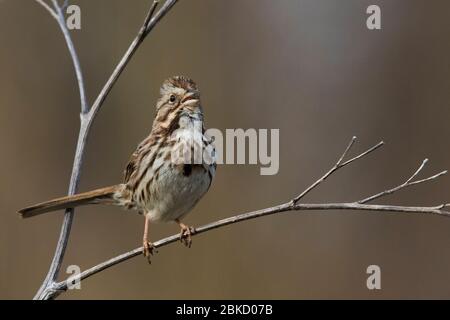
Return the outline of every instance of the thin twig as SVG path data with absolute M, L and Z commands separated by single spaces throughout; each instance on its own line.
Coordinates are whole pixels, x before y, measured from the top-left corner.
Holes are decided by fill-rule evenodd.
M 381 141 L 376 145 L 374 146 L 362 153 L 344 162 L 339 165 L 339 168 L 343 167 L 371 153 L 379 148 L 385 144 L 383 143 L 385 142 Z
M 143 26 L 146 26 L 145 32 L 141 32 L 142 27 L 138 34 L 116 67 L 93 104 L 93 105 L 90 111 L 90 116 L 92 120 L 95 118 L 108 94 L 116 82 L 120 75 L 139 47 L 145 38 L 159 21 L 165 16 L 172 7 L 176 4 L 178 0 L 167 0 L 157 13 L 152 16 L 152 14 L 148 14 L 144 22 Z M 152 6 L 149 11 L 153 13 L 159 1 L 154 1 Z M 149 16 L 151 18 L 149 22 L 147 22 Z
M 89 107 L 86 99 L 85 88 L 84 82 L 83 75 L 79 59 L 68 29 L 67 28 L 64 14 L 61 8 L 56 0 L 52 0 L 55 12 L 56 12 L 58 24 L 65 38 L 66 43 L 70 54 L 72 58 L 79 89 L 81 108 L 81 112 L 85 115 L 88 111 Z
M 325 181 L 328 177 L 341 168 L 365 156 L 383 146 L 384 142 L 382 141 L 377 144 L 364 152 L 344 162 L 343 162 L 348 153 L 356 141 L 358 137 L 354 136 L 341 156 L 333 167 L 319 179 L 316 181 L 291 201 L 291 207 L 298 203 L 300 199 L 301 199 L 305 196 L 320 184 Z
M 69 195 L 76 193 L 79 182 L 83 158 L 86 144 L 90 129 L 95 117 L 113 86 L 142 42 L 154 27 L 167 13 L 178 0 L 167 0 L 159 11 L 154 15 L 158 2 L 154 0 L 138 34 L 121 60 L 115 69 L 90 109 L 89 109 L 85 99 L 83 79 L 79 62 L 70 34 L 66 26 L 63 12 L 61 7 L 56 0 L 52 0 L 54 10 L 46 3 L 42 0 L 35 0 L 41 5 L 56 19 L 63 33 L 74 64 L 80 91 L 81 111 L 81 123 L 70 182 L 69 189 Z M 68 209 L 65 214 L 59 238 L 53 259 L 46 277 L 40 288 L 33 299 L 52 299 L 54 292 L 55 282 L 58 276 L 69 239 L 70 231 L 73 219 L 73 209 Z
M 446 170 L 432 176 L 419 180 L 413 181 L 413 180 L 422 170 L 425 166 L 429 159 L 425 159 L 420 166 L 412 176 L 402 184 L 393 188 L 383 191 L 377 194 L 373 195 L 361 200 L 357 201 L 357 203 L 362 204 L 370 202 L 374 200 L 393 193 L 407 187 L 422 183 L 436 179 L 448 173 L 447 172 Z
M 411 177 L 410 176 L 406 182 L 407 183 L 411 182 L 424 168 L 425 167 L 429 160 L 427 157 L 426 159 L 424 159 L 419 167 L 414 173 Z
M 149 11 L 139 32 L 138 37 L 142 37 L 146 31 L 152 18 L 159 3 L 159 1 L 158 0 L 154 0 L 152 5 Z
M 46 9 L 53 17 L 54 18 L 57 20 L 58 20 L 58 16 L 54 10 L 43 0 L 35 0 L 37 3 L 44 7 L 44 9 Z
M 69 0 L 64 0 L 64 2 L 61 6 L 62 11 L 63 10 L 67 9 L 67 8 L 69 5 Z

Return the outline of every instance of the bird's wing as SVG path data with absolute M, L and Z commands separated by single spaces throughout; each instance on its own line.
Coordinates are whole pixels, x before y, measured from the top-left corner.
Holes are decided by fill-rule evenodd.
M 129 161 L 124 172 L 124 183 L 128 183 L 130 179 L 134 172 L 136 172 L 138 159 L 139 155 L 139 149 L 137 149 L 131 156 Z
M 153 148 L 154 144 L 153 142 L 154 138 L 151 136 L 149 136 L 138 145 L 138 146 L 131 156 L 129 161 L 124 172 L 124 184 L 128 184 L 133 176 L 136 175 L 136 174 L 139 169 L 139 164 L 141 161 L 143 156 L 147 153 L 149 149 Z

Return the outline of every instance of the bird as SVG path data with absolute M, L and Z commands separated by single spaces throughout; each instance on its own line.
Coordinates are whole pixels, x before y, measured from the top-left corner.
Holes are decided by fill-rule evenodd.
M 49 212 L 93 204 L 115 205 L 144 215 L 143 254 L 149 260 L 154 251 L 154 245 L 149 240 L 149 224 L 159 222 L 176 222 L 180 228 L 180 241 L 189 248 L 193 242 L 191 236 L 195 233 L 195 228 L 185 225 L 182 220 L 209 190 L 216 171 L 214 139 L 207 135 L 204 123 L 204 114 L 200 99 L 200 93 L 196 84 L 192 79 L 182 76 L 174 76 L 164 81 L 160 89 L 160 96 L 156 104 L 156 113 L 150 133 L 136 148 L 125 169 L 123 182 L 119 184 L 39 203 L 19 210 L 22 218 L 29 218 Z

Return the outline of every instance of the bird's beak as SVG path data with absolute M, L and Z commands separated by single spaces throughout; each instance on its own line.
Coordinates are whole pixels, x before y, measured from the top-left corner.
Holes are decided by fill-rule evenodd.
M 184 107 L 192 107 L 198 104 L 199 102 L 199 97 L 197 93 L 193 92 L 185 94 L 181 102 Z

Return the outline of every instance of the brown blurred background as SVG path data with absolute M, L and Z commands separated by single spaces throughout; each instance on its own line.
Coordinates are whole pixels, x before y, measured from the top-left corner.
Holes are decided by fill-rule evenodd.
M 289 200 L 332 166 L 353 134 L 360 138 L 354 153 L 385 139 L 385 148 L 341 171 L 307 197 L 310 202 L 346 201 L 355 200 L 399 184 L 412 173 L 426 156 L 431 160 L 424 175 L 450 168 L 449 134 L 450 70 L 450 2 L 445 0 L 426 1 L 300 0 L 187 0 L 180 1 L 144 43 L 110 94 L 91 132 L 82 175 L 80 191 L 120 182 L 125 164 L 138 142 L 149 132 L 154 114 L 154 104 L 162 80 L 177 73 L 193 77 L 200 86 L 208 126 L 218 128 L 280 128 L 280 172 L 274 176 L 259 176 L 259 166 L 221 165 L 211 190 L 186 221 L 195 226 L 238 213 L 273 205 Z M 195 237 L 190 251 L 176 244 L 161 249 L 150 266 L 139 256 L 82 282 L 82 289 L 62 294 L 61 299 L 96 298 L 128 299 L 209 298 L 450 298 L 450 220 L 441 217 L 330 211 L 309 213 L 289 213 L 246 222 Z M 0 299 L 31 298 L 42 282 L 52 257 L 62 220 L 60 212 L 22 221 L 15 212 L 19 207 L 66 194 L 79 124 L 79 101 L 73 68 L 59 28 L 47 12 L 31 0 L 1 0 L 0 5 L 0 142 L 2 149 L 0 172 Z M 82 30 L 72 32 L 85 76 L 89 101 L 92 102 L 136 33 L 149 6 L 150 0 L 77 0 L 82 12 Z M 87 207 L 77 210 L 64 267 L 76 263 L 84 269 L 140 245 L 144 219 L 138 215 L 107 207 Z M 448 176 L 438 181 L 405 190 L 380 202 L 395 204 L 432 205 L 450 200 Z M 382 6 L 382 31 L 369 31 L 366 27 L 366 7 L 372 3 Z M 382 267 L 382 291 L 369 291 L 366 287 L 366 268 L 373 263 Z M 151 231 L 155 240 L 179 231 L 174 225 L 156 225 Z

